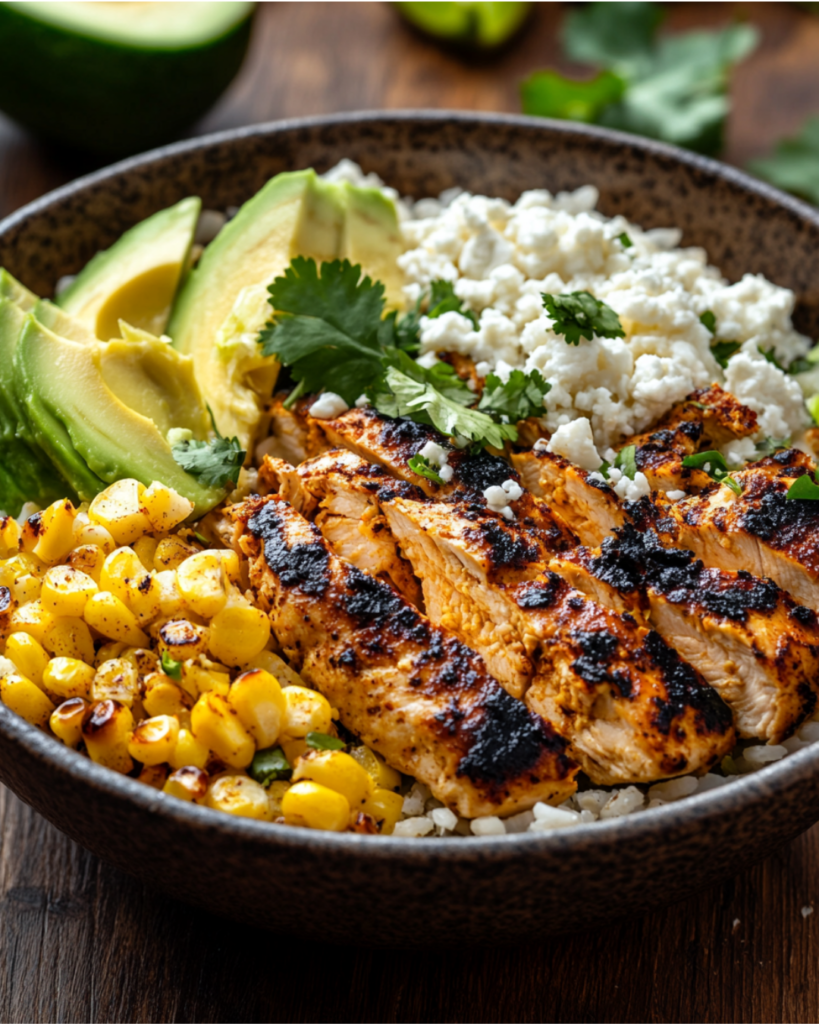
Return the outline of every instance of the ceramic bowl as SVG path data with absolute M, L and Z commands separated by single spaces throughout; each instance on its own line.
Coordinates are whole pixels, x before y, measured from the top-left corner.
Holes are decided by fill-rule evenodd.
M 545 834 L 459 839 L 406 839 L 317 832 L 235 818 L 175 800 L 82 758 L 0 706 L 0 779 L 62 831 L 105 860 L 191 903 L 261 926 L 342 942 L 415 945 L 509 942 L 572 930 L 686 897 L 760 859 L 819 819 L 819 745 L 814 745 L 716 790 L 636 815 Z M 759 272 L 798 294 L 797 324 L 808 333 L 819 333 L 819 212 L 716 162 L 622 134 L 565 123 L 498 115 L 410 112 L 357 114 L 257 126 L 191 140 L 124 162 L 68 185 L 23 208 L 0 224 L 0 262 L 34 291 L 48 296 L 59 276 L 74 272 L 136 221 L 190 194 L 200 195 L 206 208 L 222 209 L 242 203 L 276 172 L 313 166 L 321 172 L 347 156 L 409 196 L 434 195 L 451 186 L 514 200 L 522 190 L 545 187 L 555 192 L 592 182 L 600 191 L 600 207 L 608 216 L 619 212 L 645 227 L 678 226 L 685 244 L 702 246 L 730 279 Z

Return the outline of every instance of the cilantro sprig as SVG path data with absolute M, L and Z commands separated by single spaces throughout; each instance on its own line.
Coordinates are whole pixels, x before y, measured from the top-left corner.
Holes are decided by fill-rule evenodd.
M 346 745 L 342 739 L 317 731 L 312 731 L 307 733 L 305 740 L 308 747 L 317 750 L 344 750 Z
M 776 438 L 771 436 L 767 436 L 755 443 L 756 457 L 751 461 L 756 461 L 773 454 L 778 450 L 783 449 L 788 449 L 791 445 L 791 437 Z
M 426 316 L 430 318 L 437 318 L 446 312 L 456 312 L 472 322 L 474 330 L 478 330 L 479 326 L 478 318 L 474 311 L 467 309 L 454 292 L 454 285 L 450 282 L 440 279 L 431 282 L 428 309 Z
M 477 407 L 479 411 L 506 418 L 512 424 L 528 418 L 542 416 L 544 412 L 544 398 L 552 388 L 538 370 L 534 369 L 527 373 L 514 369 L 505 383 L 494 373 L 487 374 L 482 395 Z
M 612 464 L 604 460 L 598 471 L 603 475 L 605 479 L 609 479 L 609 469 L 616 468 L 620 470 L 624 476 L 631 480 L 635 479 L 638 469 L 636 461 L 636 445 L 632 444 L 625 447 L 618 452 Z
M 722 369 L 727 369 L 728 360 L 741 348 L 741 343 L 733 340 L 721 340 L 716 338 L 717 330 L 717 323 L 715 314 L 711 310 L 707 310 L 699 316 L 700 321 L 715 338 L 711 345 L 711 352 L 715 359 Z
M 703 470 L 712 480 L 727 486 L 739 496 L 742 492 L 742 485 L 730 474 L 726 460 L 720 451 L 710 450 L 685 457 L 682 462 L 683 467 Z
M 754 174 L 770 182 L 774 185 L 814 203 L 819 203 L 819 177 L 816 172 L 819 165 L 819 116 L 814 115 L 806 120 L 801 129 L 795 136 L 785 138 L 780 141 L 771 155 L 751 161 L 747 168 Z
M 625 333 L 616 312 L 602 300 L 598 300 L 589 291 L 577 291 L 571 293 L 559 294 L 542 293 L 543 305 L 553 322 L 553 329 L 555 333 L 564 337 L 567 344 L 578 345 L 582 337 L 590 341 L 596 336 L 610 338 L 624 337 Z
M 412 472 L 437 484 L 441 485 L 445 482 L 427 457 L 417 454 L 409 459 L 407 465 Z
M 246 454 L 237 437 L 227 438 L 222 436 L 216 425 L 212 410 L 208 407 L 212 425 L 216 437 L 212 441 L 185 440 L 174 444 L 171 449 L 174 460 L 187 472 L 196 478 L 204 487 L 226 487 L 237 483 Z
M 267 789 L 273 781 L 289 779 L 292 773 L 292 767 L 280 746 L 258 750 L 254 756 L 248 770 L 250 777 Z
M 812 479 L 809 473 L 797 478 L 790 487 L 786 493 L 786 499 L 795 500 L 819 500 L 819 475 Z
M 161 658 L 161 667 L 164 674 L 176 681 L 181 681 L 182 662 L 174 659 L 169 655 L 167 651 L 163 651 Z

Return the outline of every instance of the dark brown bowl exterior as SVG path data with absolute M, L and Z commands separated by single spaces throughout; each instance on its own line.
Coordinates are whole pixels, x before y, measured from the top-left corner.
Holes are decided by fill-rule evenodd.
M 819 819 L 819 746 L 810 747 L 724 787 L 650 812 L 548 834 L 446 840 L 385 838 L 313 832 L 239 819 L 175 800 L 80 757 L 0 706 L 0 780 L 73 839 L 111 863 L 185 900 L 249 923 L 341 942 L 406 945 L 495 944 L 572 930 L 679 899 L 760 859 Z M 701 245 L 732 280 L 754 271 L 795 290 L 799 299 L 798 324 L 809 333 L 819 333 L 819 214 L 811 208 L 715 162 L 614 132 L 519 117 L 423 112 L 359 114 L 254 127 L 182 143 L 94 174 L 32 203 L 0 224 L 0 264 L 40 294 L 50 294 L 55 283 L 141 218 L 190 194 L 200 195 L 206 207 L 220 209 L 239 204 L 278 171 L 310 167 L 325 170 L 346 155 L 408 195 L 433 195 L 450 186 L 514 199 L 522 190 L 545 187 L 554 192 L 591 183 L 599 188 L 604 213 L 622 213 L 646 227 L 679 226 L 686 244 Z

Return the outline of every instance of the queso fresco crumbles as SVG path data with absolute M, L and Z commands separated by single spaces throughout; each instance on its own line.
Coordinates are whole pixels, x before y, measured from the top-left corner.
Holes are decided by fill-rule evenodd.
M 526 192 L 514 203 L 452 189 L 437 198 L 407 199 L 346 160 L 322 177 L 309 170 L 277 175 L 240 209 L 222 215 L 191 197 L 142 221 L 44 300 L 0 270 L 0 507 L 0 698 L 5 707 L 96 762 L 176 798 L 263 821 L 326 830 L 419 837 L 543 832 L 642 811 L 721 785 L 819 739 L 819 504 L 813 416 L 819 417 L 819 355 L 791 323 L 794 295 L 756 274 L 729 284 L 699 248 L 681 248 L 678 229 L 649 230 L 596 212 L 597 190 Z

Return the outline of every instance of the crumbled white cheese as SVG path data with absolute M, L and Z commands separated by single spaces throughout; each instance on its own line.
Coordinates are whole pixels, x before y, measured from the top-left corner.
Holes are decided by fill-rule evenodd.
M 417 454 L 426 459 L 437 471 L 444 483 L 448 483 L 453 479 L 454 471 L 452 467 L 448 463 L 448 453 L 446 449 L 434 442 L 430 441 L 425 444 Z
M 327 391 L 321 393 L 318 398 L 314 401 L 309 410 L 310 415 L 319 419 L 332 419 L 340 415 L 349 408 L 347 404 L 342 397 L 332 392 Z
M 642 472 L 636 472 L 633 480 L 616 467 L 611 467 L 608 471 L 608 481 L 619 498 L 624 501 L 635 501 L 651 492 L 651 488 L 647 478 Z M 602 478 L 602 474 L 592 474 L 593 476 Z
M 666 497 L 670 500 L 676 502 L 684 499 L 687 497 L 687 493 L 683 490 L 674 490 L 666 492 Z
M 490 509 L 501 514 L 506 518 L 511 520 L 516 517 L 511 507 L 510 502 L 516 501 L 523 495 L 524 491 L 514 479 L 508 479 L 500 485 L 493 485 L 483 490 L 483 495 Z
M 365 407 L 369 405 L 370 401 L 366 394 L 362 394 L 356 399 L 355 404 L 356 407 L 359 408 Z
M 755 441 L 750 437 L 730 442 L 721 449 L 723 455 L 724 455 L 729 466 L 734 467 L 744 466 L 749 461 L 753 460 L 757 455 Z
M 594 443 L 591 425 L 588 419 L 580 418 L 561 425 L 557 428 L 546 446 L 546 450 L 561 456 L 584 469 L 592 471 L 599 470 L 602 460 Z

